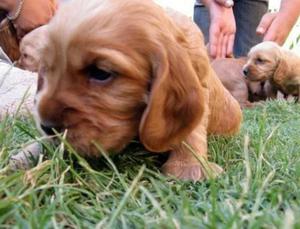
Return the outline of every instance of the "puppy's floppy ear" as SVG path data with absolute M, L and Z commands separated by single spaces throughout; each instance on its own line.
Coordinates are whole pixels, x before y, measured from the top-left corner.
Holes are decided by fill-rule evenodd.
M 273 79 L 277 84 L 281 85 L 281 84 L 284 80 L 285 79 L 287 74 L 288 74 L 288 64 L 284 56 L 285 55 L 280 55 L 278 61 L 278 63 L 273 75 Z
M 153 75 L 151 89 L 148 104 L 143 114 L 139 129 L 140 139 L 147 149 L 156 152 L 161 152 L 169 150 L 187 137 L 197 125 L 201 119 L 204 111 L 204 107 L 207 102 L 204 95 L 204 89 L 192 64 L 191 58 L 186 49 L 174 41 L 172 44 L 166 44 L 162 47 L 157 48 L 153 63 Z M 203 72 L 207 75 L 208 61 L 206 56 L 203 61 L 199 58 L 198 62 L 205 61 Z

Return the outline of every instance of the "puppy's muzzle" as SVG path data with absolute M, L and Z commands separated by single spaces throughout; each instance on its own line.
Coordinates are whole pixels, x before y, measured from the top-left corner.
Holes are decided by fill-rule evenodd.
M 50 136 L 55 135 L 57 134 L 55 133 L 60 133 L 62 132 L 62 128 L 57 126 L 51 125 L 46 125 L 40 124 L 41 129 L 48 135 Z
M 245 78 L 247 78 L 249 72 L 248 68 L 244 67 L 246 68 L 243 68 L 243 73 Z

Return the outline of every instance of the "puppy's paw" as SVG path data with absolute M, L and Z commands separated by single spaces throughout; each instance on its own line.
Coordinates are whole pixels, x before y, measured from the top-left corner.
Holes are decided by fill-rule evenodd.
M 200 181 L 206 179 L 210 178 L 214 178 L 218 176 L 222 173 L 223 173 L 223 169 L 218 165 L 216 163 L 208 162 L 206 168 L 205 168 L 199 163 L 188 164 L 180 163 L 169 163 L 167 162 L 162 166 L 162 170 L 165 175 L 173 176 L 179 179 L 184 180 Z

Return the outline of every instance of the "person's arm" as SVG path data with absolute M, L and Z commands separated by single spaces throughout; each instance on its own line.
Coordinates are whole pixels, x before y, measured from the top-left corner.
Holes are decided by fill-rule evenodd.
M 212 58 L 223 58 L 232 55 L 234 40 L 236 30 L 236 26 L 232 8 L 224 6 L 214 0 L 203 0 L 203 4 L 209 9 L 210 16 L 211 22 L 210 20 L 209 39 L 209 52 Z
M 281 45 L 284 43 L 289 33 L 296 22 L 299 16 L 300 12 L 300 0 L 282 0 L 281 5 L 279 12 L 275 13 L 268 13 L 264 15 L 257 29 L 258 34 L 263 36 L 265 41 L 273 41 Z

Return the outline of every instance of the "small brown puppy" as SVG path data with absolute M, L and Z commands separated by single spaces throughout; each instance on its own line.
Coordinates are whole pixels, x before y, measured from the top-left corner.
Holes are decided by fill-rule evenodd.
M 28 70 L 33 72 L 37 72 L 39 67 L 40 61 L 40 50 L 43 46 L 44 45 L 47 38 L 47 29 L 46 31 L 47 26 L 46 25 L 39 27 L 36 29 L 27 34 L 21 41 L 20 46 L 20 51 L 21 55 L 19 60 L 18 63 L 18 67 L 23 68 L 21 69 Z
M 247 79 L 259 82 L 267 80 L 271 81 L 270 82 L 269 93 L 276 97 L 277 91 L 278 89 L 285 94 L 297 95 L 299 98 L 300 90 L 300 57 L 291 51 L 284 49 L 275 43 L 268 41 L 267 42 L 263 42 L 253 47 L 250 51 L 248 55 L 248 60 L 243 69 L 243 71 Z
M 239 103 L 242 108 L 251 107 L 255 104 L 251 103 L 254 102 L 266 99 L 266 95 L 264 89 L 264 85 L 260 82 L 252 82 L 246 79 L 243 74 L 243 67 L 246 63 L 246 58 L 222 58 L 211 61 L 212 66 L 221 81 L 225 87 L 233 96 Z
M 95 141 L 107 152 L 119 152 L 133 139 L 138 137 L 143 145 L 150 151 L 160 153 L 171 152 L 162 169 L 164 173 L 182 179 L 200 180 L 208 176 L 201 164 L 183 142 L 188 144 L 196 155 L 207 158 L 207 134 L 230 135 L 236 133 L 239 129 L 242 118 L 241 110 L 238 103 L 224 87 L 211 67 L 204 44 L 203 36 L 197 26 L 187 17 L 173 11 L 166 12 L 151 0 L 74 0 L 62 5 L 48 25 L 48 40 L 42 51 L 39 75 L 39 87 L 36 99 L 37 117 L 39 125 L 46 134 L 53 135 L 53 128 L 63 132 L 67 130 L 67 140 L 82 156 L 98 158 L 101 154 L 95 145 Z M 219 173 L 221 167 L 211 163 L 212 169 Z

